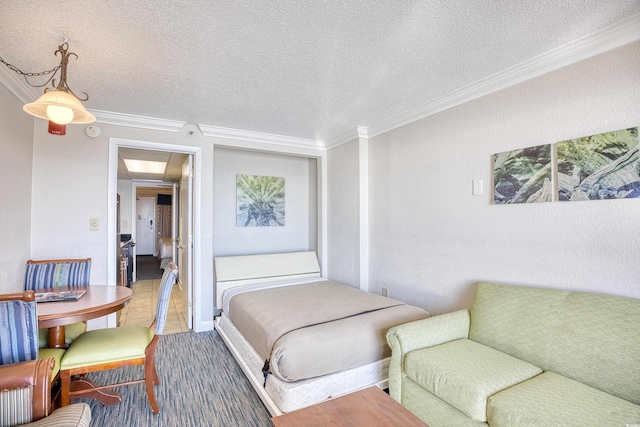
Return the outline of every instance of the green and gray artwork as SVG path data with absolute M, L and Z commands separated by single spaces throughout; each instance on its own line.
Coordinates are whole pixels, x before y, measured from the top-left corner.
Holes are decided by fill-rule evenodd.
M 558 162 L 558 200 L 563 201 L 633 198 L 640 198 L 640 159 L 638 139 L 638 127 L 634 127 L 560 142 L 557 144 Z
M 543 145 L 494 154 L 494 204 L 531 203 L 548 202 L 552 201 L 551 164 L 551 144 Z
M 242 175 L 238 174 L 236 183 L 237 201 L 236 226 L 246 227 L 249 226 L 285 226 L 285 179 L 280 177 L 259 176 L 251 175 Z

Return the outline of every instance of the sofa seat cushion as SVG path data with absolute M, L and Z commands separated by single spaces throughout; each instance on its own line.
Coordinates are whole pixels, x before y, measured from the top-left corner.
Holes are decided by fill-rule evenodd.
M 407 376 L 428 391 L 476 421 L 487 422 L 486 409 L 488 397 L 500 391 L 538 375 L 542 372 L 540 368 L 491 348 L 467 339 L 460 339 L 436 346 L 413 351 L 406 355 L 404 363 Z
M 623 426 L 640 425 L 640 406 L 552 372 L 546 372 L 538 376 L 491 396 L 488 402 L 487 417 L 491 427 L 546 426 Z

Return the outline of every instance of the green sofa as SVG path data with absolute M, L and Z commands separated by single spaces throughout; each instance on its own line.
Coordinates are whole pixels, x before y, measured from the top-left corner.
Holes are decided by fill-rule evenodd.
M 608 295 L 489 283 L 483 282 L 479 283 L 471 308 L 405 324 L 388 330 L 387 340 L 392 350 L 389 378 L 390 395 L 432 427 L 465 426 L 601 426 L 640 427 L 640 300 Z

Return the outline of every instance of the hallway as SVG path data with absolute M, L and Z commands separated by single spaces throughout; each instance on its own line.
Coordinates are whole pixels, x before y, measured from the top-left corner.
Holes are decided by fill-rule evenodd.
M 134 297 L 126 307 L 121 312 L 119 326 L 148 326 L 152 323 L 156 310 L 158 290 L 160 283 L 160 279 L 153 279 L 151 280 L 142 280 L 132 283 L 132 288 L 134 292 Z M 164 334 L 168 334 L 188 331 L 187 325 L 182 314 L 182 305 L 181 290 L 177 283 L 173 288 L 168 310 Z

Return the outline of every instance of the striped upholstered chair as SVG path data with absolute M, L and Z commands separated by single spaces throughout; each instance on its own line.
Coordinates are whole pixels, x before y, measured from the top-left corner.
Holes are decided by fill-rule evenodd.
M 24 290 L 44 290 L 56 287 L 65 287 L 86 286 L 90 285 L 91 258 L 84 259 L 62 259 L 40 260 L 28 260 L 25 269 Z M 86 332 L 86 324 L 83 322 L 78 322 L 65 327 L 65 342 L 68 345 L 82 333 Z M 43 328 L 39 333 L 39 347 L 42 348 L 46 347 L 48 330 Z
M 37 308 L 34 291 L 25 291 L 21 293 L 7 294 L 0 294 L 0 340 L 0 365 L 5 365 L 51 357 L 55 362 L 51 376 L 52 382 L 59 373 L 61 358 L 66 350 L 60 349 L 38 348 Z
M 24 286 L 24 290 L 38 290 L 56 287 L 63 287 L 88 286 L 90 282 L 91 258 L 84 259 L 63 259 L 41 260 L 28 260 L 26 266 Z
M 55 365 L 53 357 L 34 360 L 4 365 L 0 366 L 0 427 L 7 427 L 19 426 L 24 427 L 89 427 L 91 419 L 91 412 L 89 406 L 85 403 L 80 403 L 57 409 L 52 412 L 52 403 L 50 379 Z
M 130 326 L 92 330 L 84 333 L 69 346 L 62 360 L 60 375 L 61 383 L 61 406 L 69 405 L 71 399 L 81 397 L 87 393 L 91 394 L 97 390 L 145 382 L 149 403 L 154 413 L 159 413 L 159 407 L 155 397 L 154 385 L 159 383 L 159 378 L 155 366 L 155 352 L 164 329 L 172 288 L 176 281 L 178 271 L 175 263 L 171 262 L 165 267 L 158 294 L 156 316 L 150 327 Z M 135 365 L 144 365 L 144 379 L 135 380 L 102 386 L 86 383 L 77 390 L 71 390 L 71 377 L 84 374 Z

